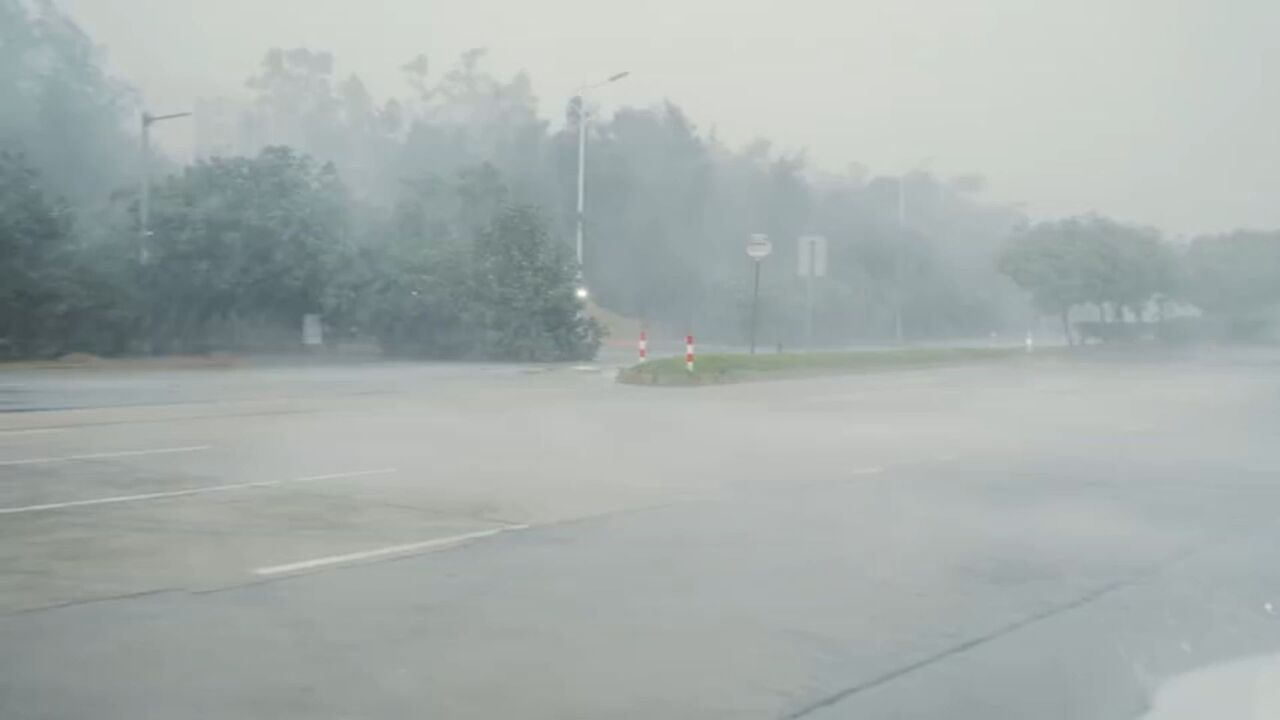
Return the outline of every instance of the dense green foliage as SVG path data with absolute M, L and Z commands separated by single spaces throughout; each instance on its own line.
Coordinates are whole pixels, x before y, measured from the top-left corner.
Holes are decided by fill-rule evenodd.
M 1084 334 L 1101 339 L 1130 339 L 1141 335 L 1140 329 L 1107 326 L 1131 318 L 1141 323 L 1151 314 L 1163 322 L 1168 306 L 1176 302 L 1191 304 L 1206 313 L 1216 325 L 1236 326 L 1240 333 L 1205 329 L 1206 334 L 1240 337 L 1260 334 L 1275 322 L 1280 303 L 1280 233 L 1237 232 L 1226 236 L 1197 238 L 1181 253 L 1151 230 L 1120 224 L 1105 218 L 1090 216 L 1036 224 L 1014 235 L 998 257 L 1000 269 L 1030 293 L 1037 310 L 1061 317 L 1070 340 L 1069 312 L 1076 306 L 1090 305 L 1098 307 L 1099 321 L 1078 323 Z M 1170 330 L 1168 334 L 1183 334 L 1188 328 L 1184 319 L 1181 330 Z
M 602 336 L 574 293 L 576 269 L 544 219 L 506 189 L 521 178 L 518 165 L 500 163 L 502 139 L 486 148 L 459 140 L 458 127 L 495 136 L 535 121 L 529 103 L 514 103 L 509 118 L 494 110 L 493 91 L 521 93 L 520 80 L 505 88 L 489 88 L 475 69 L 477 53 L 432 89 L 419 82 L 414 121 L 396 101 L 376 109 L 358 80 L 330 83 L 331 58 L 303 50 L 269 52 L 251 86 L 257 97 L 238 123 L 257 140 L 210 156 L 153 182 L 148 236 L 138 233 L 138 146 L 126 127 L 139 110 L 128 87 L 106 76 L 91 41 L 51 4 L 0 0 L 0 91 L 6 98 L 0 117 L 0 357 L 40 357 L 79 351 L 107 354 L 298 346 L 302 315 L 322 314 L 330 337 L 373 337 L 390 352 L 430 356 L 547 360 L 590 357 Z
M 92 41 L 69 19 L 57 11 L 49 1 L 0 0 L 0 149 L 23 152 L 31 165 L 39 170 L 47 191 L 78 206 L 92 204 L 136 172 L 136 151 L 124 124 L 135 108 L 131 90 L 104 74 Z
M 745 338 L 752 265 L 743 248 L 750 233 L 767 232 L 774 240 L 776 251 L 762 266 L 762 337 L 789 345 L 800 343 L 806 287 L 796 276 L 796 237 L 810 232 L 829 236 L 831 274 L 815 284 L 816 334 L 820 342 L 839 343 L 892 335 L 896 288 L 900 286 L 906 326 L 915 337 L 986 333 L 1020 321 L 1025 314 L 1015 289 L 993 267 L 991 259 L 1000 241 L 1021 218 L 1014 209 L 980 201 L 972 178 L 947 181 L 919 171 L 902 178 L 871 177 L 856 168 L 840 176 L 826 176 L 810 169 L 802 156 L 777 153 L 763 140 L 736 151 L 696 127 L 677 107 L 624 108 L 610 116 L 601 116 L 588 98 L 587 210 L 584 275 L 596 301 L 615 312 L 681 333 L 691 330 L 706 338 L 739 343 Z M 447 246 L 460 236 L 474 236 L 478 218 L 491 217 L 491 200 L 542 208 L 556 242 L 571 243 L 575 213 L 578 105 L 571 103 L 566 125 L 554 133 L 540 117 L 527 77 L 497 78 L 484 70 L 484 52 L 471 51 L 437 77 L 422 57 L 404 67 L 410 94 L 402 98 L 376 102 L 357 77 L 340 78 L 330 55 L 300 49 L 270 52 L 251 85 L 257 95 L 232 146 L 251 148 L 262 142 L 286 143 L 336 163 L 357 202 L 372 214 L 389 213 L 399 243 L 434 246 L 414 255 L 446 262 L 457 255 Z M 353 230 L 358 237 L 387 233 L 387 222 L 368 224 L 362 219 Z M 903 183 L 907 209 L 902 225 L 898 218 L 898 183 Z
M 503 208 L 471 245 L 446 247 L 408 257 L 405 272 L 378 272 L 377 292 L 368 298 L 374 331 L 389 352 L 444 358 L 481 358 L 534 361 L 593 357 L 603 336 L 601 328 L 583 313 L 575 292 L 576 267 L 566 247 L 550 239 L 544 221 L 533 208 L 520 206 Z
M 1023 331 L 1032 320 L 1020 285 L 1039 311 L 1064 317 L 1081 304 L 1110 309 L 1107 321 L 1161 314 L 1171 302 L 1192 303 L 1212 314 L 1264 323 L 1274 314 L 1277 235 L 1257 233 L 1196 240 L 1184 254 L 1149 231 L 1094 217 L 1031 225 L 1016 208 L 984 200 L 976 177 L 944 179 L 924 171 L 876 177 L 857 167 L 836 175 L 816 171 L 801 154 L 779 153 L 762 140 L 737 150 L 701 130 L 675 105 L 600 113 L 592 100 L 574 104 L 559 130 L 541 118 L 528 77 L 497 78 L 486 70 L 483 51 L 471 51 L 440 73 L 421 56 L 404 65 L 404 96 L 376 100 L 358 77 L 338 75 L 332 56 L 304 49 L 270 50 L 249 85 L 249 100 L 205 100 L 193 107 L 202 145 L 187 168 L 156 157 L 149 236 L 139 233 L 138 103 L 131 88 L 105 74 L 92 41 L 48 2 L 0 1 L 0 279 L 0 354 L 9 358 L 81 351 L 107 354 L 296 347 L 303 314 L 322 314 L 328 337 L 374 339 L 389 353 L 445 358 L 560 359 L 589 357 L 602 334 L 574 293 L 579 271 L 570 255 L 576 211 L 577 131 L 584 121 L 588 138 L 585 280 L 600 307 L 675 333 L 695 332 L 704 340 L 739 344 L 746 338 L 752 267 L 743 247 L 751 232 L 769 233 L 776 251 L 761 264 L 760 341 L 792 347 L 802 342 L 808 287 L 796 274 L 798 235 L 823 234 L 829 239 L 829 273 L 813 284 L 814 334 L 818 343 L 839 344 L 893 337 L 897 313 L 909 339 Z
M 1033 303 L 1041 312 L 1060 316 L 1069 339 L 1068 314 L 1073 306 L 1088 304 L 1111 309 L 1111 317 L 1123 320 L 1126 311 L 1141 321 L 1152 301 L 1159 303 L 1175 294 L 1176 259 L 1171 248 L 1153 231 L 1120 224 L 1102 217 L 1091 216 L 1036 224 L 1016 234 L 1004 249 L 997 261 L 1001 270 L 1031 293 Z
M 291 327 L 305 313 L 322 313 L 333 303 L 334 278 L 341 274 L 351 255 L 346 243 L 344 190 L 331 166 L 316 167 L 314 162 L 285 148 L 271 147 L 254 158 L 216 158 L 194 164 L 156 188 L 151 228 L 143 271 L 153 309 L 153 331 L 158 342 L 185 350 L 208 350 L 211 325 L 232 322 L 229 332 L 238 332 L 239 325 Z M 234 344 L 235 336 L 222 340 Z
M 2 351 L 10 355 L 28 355 L 38 353 L 57 343 L 66 332 L 65 325 L 75 303 L 76 288 L 68 266 L 72 251 L 66 210 L 49 202 L 37 187 L 35 173 L 18 156 L 0 152 L 0 336 L 5 344 Z
M 1188 249 L 1185 266 L 1188 277 L 1187 289 L 1188 299 L 1207 311 L 1243 319 L 1264 316 L 1280 307 L 1280 232 L 1262 232 L 1240 231 L 1223 236 L 1196 239 Z

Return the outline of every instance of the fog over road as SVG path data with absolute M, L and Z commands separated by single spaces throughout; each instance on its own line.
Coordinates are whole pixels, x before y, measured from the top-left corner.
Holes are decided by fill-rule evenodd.
M 4 371 L 1 379 L 0 441 L 0 717 L 9 718 L 788 718 L 1137 718 L 1169 677 L 1227 660 L 1280 650 L 1280 450 L 1280 357 L 1234 352 L 1155 362 L 1050 360 L 680 390 L 620 386 L 601 368 L 394 364 L 167 371 Z

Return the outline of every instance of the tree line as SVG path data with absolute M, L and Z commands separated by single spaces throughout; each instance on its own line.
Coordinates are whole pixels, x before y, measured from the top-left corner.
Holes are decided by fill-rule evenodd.
M 1258 339 L 1273 329 L 1280 302 L 1280 232 L 1237 231 L 1223 235 L 1200 237 L 1181 247 L 1167 241 L 1152 229 L 1123 224 L 1101 216 L 1087 216 L 1034 224 L 1015 232 L 996 259 L 1000 270 L 1029 292 L 1034 307 L 1043 314 L 1059 317 L 1067 342 L 1095 337 L 1102 340 L 1131 339 L 1143 331 L 1143 324 L 1154 323 L 1152 333 L 1171 340 L 1218 339 Z M 1082 338 L 1073 333 L 1072 310 L 1083 306 L 1096 308 L 1096 320 L 1074 323 Z M 1166 324 L 1170 310 L 1194 307 L 1204 315 L 1193 319 L 1184 314 L 1176 324 Z
M 80 351 L 114 355 L 296 345 L 300 316 L 320 313 L 330 336 L 373 338 L 388 352 L 447 358 L 563 359 L 592 356 L 603 335 L 576 294 L 580 273 L 598 306 L 657 327 L 732 344 L 746 339 L 752 273 L 743 245 L 751 233 L 768 233 L 777 250 L 761 267 L 761 340 L 798 345 L 807 308 L 804 282 L 796 275 L 797 236 L 817 233 L 829 238 L 830 273 L 815 284 L 814 335 L 828 345 L 890 339 L 899 313 L 911 339 L 1024 331 L 1037 311 L 1070 320 L 1072 307 L 1096 306 L 1107 320 L 1141 319 L 1186 305 L 1256 326 L 1275 303 L 1276 233 L 1235 233 L 1174 247 L 1152 231 L 1093 216 L 1033 224 L 1017 206 L 986 200 L 978 176 L 943 178 L 924 171 L 885 177 L 856 166 L 835 174 L 813 168 L 803 153 L 781 152 L 762 139 L 733 149 L 671 104 L 601 113 L 593 104 L 566 103 L 563 125 L 543 120 L 528 76 L 497 77 L 476 49 L 439 70 L 423 55 L 402 66 L 404 93 L 376 99 L 357 75 L 341 74 L 331 54 L 305 49 L 271 49 L 247 84 L 248 100 L 206 101 L 194 108 L 207 146 L 188 166 L 157 158 L 149 235 L 139 234 L 138 94 L 105 71 L 93 41 L 51 4 L 0 0 L 0 94 L 0 357 L 32 357 Z M 573 260 L 578 122 L 588 132 L 586 252 L 582 269 Z

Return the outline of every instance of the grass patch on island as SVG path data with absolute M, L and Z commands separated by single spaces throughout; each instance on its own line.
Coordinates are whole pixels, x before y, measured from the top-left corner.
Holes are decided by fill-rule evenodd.
M 693 372 L 687 371 L 683 357 L 667 358 L 647 361 L 622 370 L 617 381 L 629 384 L 671 386 L 696 386 L 773 379 L 854 373 L 865 371 L 934 366 L 959 363 L 1013 359 L 1027 356 L 1023 348 L 908 348 L 891 350 L 819 353 L 743 354 L 715 354 L 697 355 Z

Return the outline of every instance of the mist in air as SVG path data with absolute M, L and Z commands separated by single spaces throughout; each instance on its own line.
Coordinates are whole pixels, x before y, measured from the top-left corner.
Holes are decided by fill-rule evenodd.
M 875 8 L 760 4 L 729 15 L 694 9 L 676 28 L 657 11 L 625 21 L 569 2 L 496 16 L 485 3 L 450 10 L 403 6 L 375 14 L 339 2 L 274 4 L 268 13 L 234 2 L 183 10 L 159 2 L 41 4 L 10 0 L 4 4 L 6 102 L 0 129 L 11 199 L 24 209 L 9 221 L 46 238 L 23 267 L 32 292 L 12 302 L 8 316 L 57 317 L 56 322 L 12 320 L 7 354 L 197 352 L 295 345 L 303 317 L 316 316 L 330 339 L 371 341 L 388 353 L 440 358 L 571 359 L 592 357 L 607 341 L 631 343 L 639 329 L 676 339 L 690 333 L 719 345 L 809 349 L 965 338 L 1017 342 L 1031 334 L 1061 343 L 1130 336 L 1266 337 L 1273 302 L 1275 233 L 1275 94 L 1259 92 L 1259 74 L 1239 72 L 1277 52 L 1259 33 L 1274 8 L 1191 6 L 1176 14 L 1063 5 L 1028 17 L 1013 3 L 992 2 L 970 12 L 928 3 L 865 21 Z M 800 237 L 822 237 L 824 266 L 819 277 L 804 268 Z M 773 251 L 756 266 L 745 250 L 753 233 L 768 236 Z M 655 33 L 671 45 L 656 51 L 646 40 Z
M 670 718 L 1125 719 L 1280 717 L 1280 482 L 1280 40 L 1276 0 L 456 0 L 0 0 L 0 718 Z

